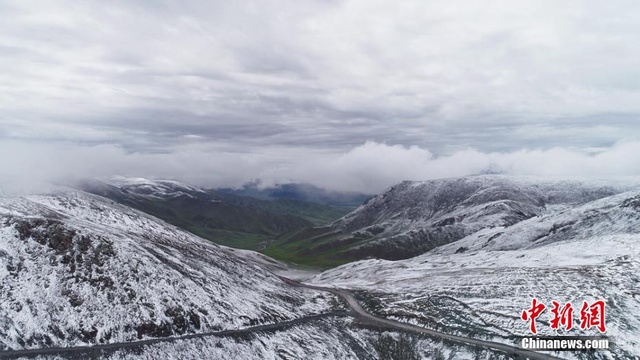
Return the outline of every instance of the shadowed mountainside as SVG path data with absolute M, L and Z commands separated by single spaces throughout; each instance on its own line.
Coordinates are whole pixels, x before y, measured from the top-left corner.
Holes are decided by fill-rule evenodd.
M 209 191 L 172 181 L 137 179 L 119 179 L 114 181 L 84 180 L 74 185 L 84 191 L 105 197 L 157 217 L 216 243 L 246 249 L 260 249 L 271 239 L 281 234 L 316 225 L 328 223 L 347 213 L 349 209 L 328 206 L 290 199 L 264 200 Z

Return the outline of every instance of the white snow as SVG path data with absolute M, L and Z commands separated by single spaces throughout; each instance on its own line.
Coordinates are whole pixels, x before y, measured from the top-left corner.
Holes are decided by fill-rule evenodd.
M 135 327 L 146 324 L 162 327 L 167 324 L 170 333 L 193 332 L 240 328 L 251 324 L 270 323 L 325 311 L 329 308 L 327 294 L 288 286 L 248 256 L 237 257 L 231 249 L 220 247 L 147 215 L 96 196 L 65 189 L 56 194 L 0 199 L 0 348 L 11 348 L 78 345 L 84 343 L 126 341 L 139 338 Z M 35 225 L 31 233 L 53 231 L 57 229 L 73 233 L 73 245 L 58 251 L 48 244 L 41 244 L 32 236 L 22 239 L 16 226 L 30 222 Z M 82 237 L 88 241 L 85 250 L 79 249 Z M 94 334 L 83 339 L 82 331 Z M 75 300 L 81 304 L 70 305 Z
M 606 300 L 608 334 L 617 343 L 612 352 L 597 352 L 598 357 L 630 358 L 640 356 L 640 226 L 640 190 L 605 197 L 579 205 L 557 207 L 537 216 L 508 227 L 485 228 L 458 241 L 435 249 L 423 255 L 401 261 L 367 260 L 348 264 L 327 271 L 308 280 L 314 284 L 366 290 L 377 293 L 382 303 L 382 314 L 401 321 L 416 322 L 429 327 L 445 326 L 453 332 L 478 326 L 480 335 L 494 341 L 511 342 L 508 335 L 528 335 L 528 325 L 519 318 L 521 312 L 528 307 L 533 296 L 550 305 L 552 300 L 562 302 L 571 301 L 578 312 L 583 301 Z M 554 335 L 548 324 L 539 325 L 543 335 Z M 568 335 L 590 334 L 598 335 L 593 331 L 571 330 Z M 542 318 L 550 320 L 550 309 Z M 566 354 L 570 359 L 576 355 Z

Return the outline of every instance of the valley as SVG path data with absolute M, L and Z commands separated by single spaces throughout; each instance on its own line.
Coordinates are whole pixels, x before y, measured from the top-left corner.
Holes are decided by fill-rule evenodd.
M 82 180 L 73 185 L 84 191 L 105 197 L 155 216 L 218 244 L 252 250 L 261 250 L 268 246 L 279 235 L 304 228 L 326 224 L 341 217 L 350 211 L 353 207 L 326 205 L 288 198 L 263 199 L 233 194 L 228 190 L 218 190 L 202 189 L 172 181 L 153 181 L 142 179 L 115 178 L 110 180 Z

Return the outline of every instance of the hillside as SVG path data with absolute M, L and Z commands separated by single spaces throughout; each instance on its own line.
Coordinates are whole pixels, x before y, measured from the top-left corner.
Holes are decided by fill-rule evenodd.
M 0 199 L 0 276 L 3 285 L 0 290 L 0 349 L 30 347 L 67 346 L 90 343 L 121 342 L 136 339 L 226 329 L 296 318 L 329 309 L 327 301 L 320 293 L 288 287 L 272 274 L 249 259 L 234 255 L 234 250 L 217 246 L 144 214 L 95 196 L 67 191 L 52 195 Z
M 396 261 L 368 260 L 347 264 L 327 271 L 308 280 L 316 285 L 361 289 L 360 299 L 375 313 L 381 316 L 455 334 L 472 334 L 476 337 L 510 344 L 517 343 L 518 337 L 529 335 L 528 324 L 520 319 L 520 313 L 529 307 L 533 297 L 549 306 L 552 301 L 571 302 L 575 308 L 574 318 L 579 319 L 579 308 L 583 301 L 603 300 L 606 304 L 607 336 L 611 343 L 611 351 L 562 353 L 562 359 L 636 359 L 640 357 L 640 293 L 638 289 L 640 269 L 640 190 L 615 195 L 574 206 L 565 206 L 547 210 L 545 214 L 528 219 L 509 227 L 488 228 L 410 259 Z M 539 318 L 539 335 L 583 335 L 602 336 L 597 330 L 579 330 L 577 323 L 571 331 L 555 331 L 550 328 L 550 308 Z
M 616 194 L 631 187 L 625 184 L 613 186 L 608 183 L 518 178 L 496 175 L 483 175 L 462 178 L 442 179 L 420 182 L 404 182 L 394 186 L 369 201 L 344 217 L 325 227 L 309 227 L 281 237 L 264 252 L 270 255 L 288 254 L 292 261 L 324 265 L 333 265 L 366 258 L 404 259 L 419 255 L 437 247 L 452 243 L 472 234 L 492 228 L 506 228 L 528 219 L 540 216 L 557 207 L 577 205 Z

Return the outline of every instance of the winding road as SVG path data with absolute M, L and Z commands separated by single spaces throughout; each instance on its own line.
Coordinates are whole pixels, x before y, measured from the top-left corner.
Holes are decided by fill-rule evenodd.
M 449 334 L 406 323 L 391 320 L 378 317 L 371 314 L 364 309 L 356 299 L 351 291 L 344 289 L 324 287 L 302 283 L 285 277 L 279 276 L 279 278 L 290 285 L 303 287 L 316 290 L 329 292 L 341 297 L 346 301 L 355 314 L 355 317 L 371 324 L 386 328 L 423 334 L 470 346 L 488 349 L 504 353 L 510 355 L 516 355 L 523 358 L 544 360 L 553 359 L 563 359 L 550 355 L 528 350 L 518 347 L 496 342 L 482 340 Z
M 391 320 L 378 317 L 367 312 L 358 302 L 351 291 L 344 289 L 325 287 L 307 284 L 277 275 L 283 281 L 292 286 L 302 287 L 320 291 L 326 291 L 343 298 L 351 309 L 351 312 L 339 311 L 307 316 L 302 318 L 272 324 L 256 326 L 237 330 L 228 330 L 171 337 L 150 339 L 138 341 L 87 346 L 28 349 L 3 351 L 0 352 L 0 359 L 32 358 L 42 356 L 62 356 L 73 359 L 98 358 L 122 349 L 134 349 L 157 343 L 191 339 L 213 336 L 221 337 L 238 336 L 259 332 L 282 330 L 296 325 L 329 317 L 342 316 L 353 316 L 359 320 L 379 327 L 422 334 L 469 346 L 497 351 L 510 355 L 516 355 L 523 358 L 541 360 L 562 359 L 554 356 L 500 343 L 470 338 L 444 333 L 414 325 Z

